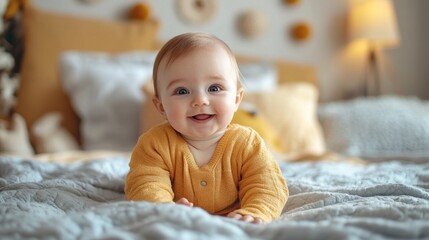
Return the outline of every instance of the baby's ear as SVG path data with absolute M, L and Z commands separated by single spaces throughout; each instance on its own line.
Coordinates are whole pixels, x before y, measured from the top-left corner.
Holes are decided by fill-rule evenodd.
M 161 114 L 157 107 L 158 103 L 157 103 L 152 99 L 155 97 L 155 93 L 153 85 L 152 80 L 147 82 L 149 83 L 144 84 L 142 88 L 143 94 L 146 97 L 144 102 L 141 106 L 140 119 L 140 133 L 143 133 L 162 122 L 166 120 L 165 115 Z
M 237 111 L 240 104 L 243 98 L 244 94 L 244 89 L 240 87 L 237 91 L 235 103 L 235 111 Z
M 164 116 L 165 116 L 165 111 L 163 106 L 160 100 L 157 96 L 153 96 L 152 101 L 156 109 Z

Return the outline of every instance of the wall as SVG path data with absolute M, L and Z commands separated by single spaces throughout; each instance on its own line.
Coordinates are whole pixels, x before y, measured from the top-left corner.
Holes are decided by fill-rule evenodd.
M 429 29 L 427 25 L 429 21 L 429 15 L 427 11 L 429 8 L 429 1 L 425 0 L 411 0 L 406 1 L 400 0 L 395 0 L 395 2 L 398 18 L 399 26 L 401 33 L 401 44 L 399 48 L 387 51 L 392 60 L 392 64 L 395 68 L 396 80 L 403 87 L 401 93 L 411 95 L 416 95 L 429 100 L 429 70 L 428 66 L 429 58 Z
M 315 65 L 320 79 L 321 101 L 328 101 L 349 98 L 360 94 L 360 85 L 365 73 L 365 60 L 364 51 L 353 52 L 346 40 L 346 17 L 348 6 L 348 1 L 342 0 L 301 0 L 300 4 L 293 6 L 284 5 L 281 0 L 246 0 L 244 5 L 242 0 L 218 0 L 218 12 L 210 22 L 199 25 L 191 25 L 181 19 L 176 10 L 177 0 L 145 0 L 151 5 L 155 17 L 161 19 L 162 25 L 159 38 L 164 41 L 177 34 L 188 31 L 204 31 L 214 33 L 226 41 L 235 52 L 270 58 L 280 58 Z M 402 40 L 399 47 L 382 52 L 380 56 L 383 65 L 384 93 L 407 94 L 417 95 L 422 98 L 429 98 L 428 68 L 423 64 L 429 60 L 429 56 L 425 42 L 428 42 L 428 30 L 423 24 L 428 21 L 429 15 L 422 9 L 428 9 L 428 0 L 393 0 L 396 7 Z M 139 0 L 100 0 L 92 4 L 85 4 L 77 0 L 62 0 L 60 5 L 58 0 L 31 0 L 37 4 L 47 9 L 105 19 L 116 19 L 124 16 L 128 7 Z M 239 13 L 251 9 L 257 9 L 265 13 L 269 24 L 264 35 L 255 39 L 247 40 L 240 36 L 236 28 L 236 18 Z M 305 20 L 313 27 L 313 36 L 308 42 L 298 43 L 289 38 L 288 33 L 289 28 L 297 21 Z

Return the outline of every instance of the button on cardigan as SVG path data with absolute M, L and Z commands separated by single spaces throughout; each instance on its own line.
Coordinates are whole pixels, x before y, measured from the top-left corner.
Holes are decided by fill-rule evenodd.
M 286 183 L 276 161 L 266 147 L 262 138 L 253 129 L 235 124 L 230 124 L 224 135 L 219 141 L 213 155 L 207 164 L 199 167 L 196 163 L 186 141 L 167 122 L 153 128 L 144 134 L 140 136 L 131 156 L 130 169 L 125 182 L 125 192 L 127 200 L 141 200 L 153 202 L 166 203 L 174 202 L 184 197 L 193 203 L 195 207 L 200 207 L 213 214 L 226 215 L 232 211 L 242 214 L 248 214 L 270 221 L 279 217 L 288 197 L 288 191 Z

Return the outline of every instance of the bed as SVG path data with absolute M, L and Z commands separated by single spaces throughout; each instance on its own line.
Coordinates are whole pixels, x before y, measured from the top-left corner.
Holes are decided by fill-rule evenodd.
M 326 103 L 318 103 L 317 75 L 313 67 L 302 64 L 277 60 L 270 61 L 244 56 L 238 57 L 243 76 L 248 82 L 243 106 L 234 117 L 235 122 L 252 126 L 261 134 L 276 156 L 289 188 L 290 196 L 279 219 L 269 224 L 253 225 L 209 214 L 201 209 L 175 205 L 128 201 L 124 199 L 124 181 L 133 144 L 139 134 L 162 120 L 147 101 L 151 97 L 150 72 L 155 50 L 158 22 L 154 20 L 140 23 L 101 22 L 69 16 L 61 16 L 29 6 L 24 13 L 26 54 L 24 58 L 17 110 L 27 124 L 28 138 L 0 139 L 14 146 L 21 144 L 31 147 L 34 152 L 16 150 L 16 154 L 2 153 L 0 157 L 0 238 L 9 239 L 288 239 L 429 239 L 429 103 L 412 97 L 387 96 Z M 96 29 L 99 35 L 90 34 Z

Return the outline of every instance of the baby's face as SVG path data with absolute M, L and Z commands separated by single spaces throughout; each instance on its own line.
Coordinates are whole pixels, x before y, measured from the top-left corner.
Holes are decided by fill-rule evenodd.
M 158 97 L 153 100 L 158 109 L 167 119 L 175 130 L 179 132 L 187 138 L 194 140 L 201 140 L 208 139 L 215 134 L 224 132 L 227 126 L 232 120 L 234 113 L 237 109 L 242 97 L 242 89 L 237 89 L 237 76 L 232 64 L 230 58 L 224 49 L 214 44 L 211 46 L 198 49 L 176 59 L 166 67 L 166 61 L 162 59 L 158 73 Z

